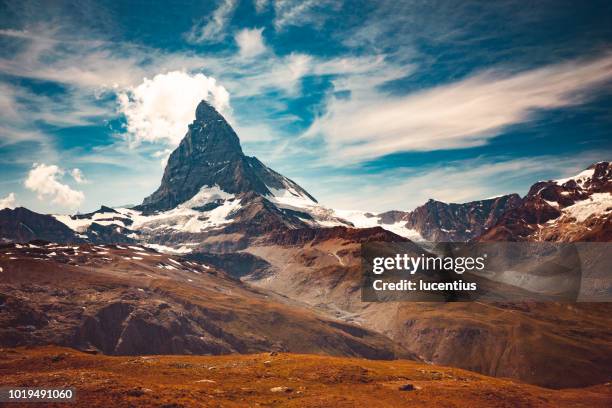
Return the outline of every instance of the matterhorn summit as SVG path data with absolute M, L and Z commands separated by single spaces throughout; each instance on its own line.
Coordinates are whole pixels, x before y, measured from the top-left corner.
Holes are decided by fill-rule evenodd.
M 273 196 L 275 192 L 289 190 L 298 197 L 316 203 L 315 199 L 296 183 L 268 168 L 255 157 L 248 157 L 243 153 L 238 136 L 224 118 L 207 101 L 201 101 L 196 110 L 196 117 L 179 145 L 170 155 L 159 189 L 146 198 L 138 209 L 148 212 L 170 209 L 193 198 L 203 188 L 212 188 L 216 186 L 225 193 L 237 195 L 249 193 L 265 196 Z

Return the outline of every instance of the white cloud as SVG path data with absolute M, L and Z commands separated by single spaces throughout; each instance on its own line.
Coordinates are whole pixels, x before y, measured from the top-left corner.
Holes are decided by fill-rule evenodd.
M 251 58 L 265 52 L 266 48 L 262 36 L 263 28 L 255 28 L 253 29 L 245 29 L 241 30 L 235 34 L 235 40 L 239 48 L 239 55 L 244 58 Z
M 87 181 L 84 176 L 81 170 L 77 168 L 75 168 L 70 171 L 70 175 L 72 176 L 76 183 L 81 184 L 86 183 Z
M 74 39 L 63 37 L 55 37 L 55 30 L 44 26 L 39 26 L 21 34 L 18 51 L 8 57 L 0 57 L 0 72 L 12 76 L 37 79 L 67 85 L 73 90 L 78 88 L 92 95 L 137 85 L 146 77 L 157 73 L 181 69 L 188 71 L 201 69 L 205 67 L 218 69 L 222 68 L 223 59 L 204 57 L 191 52 L 164 52 L 160 50 L 126 42 L 115 42 L 92 39 Z M 0 36 L 15 36 L 8 30 L 0 30 Z
M 0 114 L 4 122 L 5 121 L 22 121 L 22 116 L 20 112 L 21 107 L 18 101 L 18 89 L 15 87 L 7 83 L 0 83 Z
M 269 0 L 254 0 L 254 4 L 256 12 L 258 14 L 263 12 L 267 8 L 269 4 Z
M 164 150 L 157 151 L 152 154 L 153 157 L 161 159 L 160 160 L 160 165 L 163 170 L 165 168 L 170 155 L 172 153 L 172 149 L 162 149 Z
M 29 172 L 24 183 L 26 188 L 36 193 L 39 200 L 44 200 L 51 199 L 52 203 L 57 204 L 63 207 L 74 209 L 79 207 L 85 198 L 83 192 L 74 190 L 69 186 L 60 182 L 59 179 L 66 173 L 56 165 L 47 165 L 43 163 L 39 164 L 35 163 Z
M 612 55 L 607 55 L 598 59 L 586 61 L 580 60 L 548 66 L 515 74 L 491 71 L 477 74 L 457 82 L 400 97 L 383 94 L 370 85 L 362 87 L 352 79 L 353 83 L 344 84 L 352 93 L 350 98 L 338 98 L 330 97 L 325 114 L 314 122 L 304 136 L 321 135 L 328 144 L 330 155 L 337 162 L 338 156 L 349 162 L 357 162 L 401 151 L 428 151 L 442 149 L 456 149 L 484 145 L 505 127 L 530 120 L 538 110 L 557 108 L 583 103 L 589 96 L 585 91 L 612 79 Z
M 275 29 L 278 31 L 290 26 L 321 25 L 330 15 L 329 10 L 336 9 L 342 5 L 342 1 L 332 0 L 276 0 L 274 3 L 275 18 L 274 23 Z
M 222 40 L 225 36 L 225 30 L 227 25 L 233 14 L 237 4 L 237 0 L 222 0 L 218 7 L 209 18 L 205 19 L 193 26 L 187 36 L 187 40 L 194 43 L 211 42 L 216 42 Z
M 16 198 L 15 194 L 12 192 L 5 197 L 0 199 L 0 210 L 5 208 L 14 209 L 16 206 Z
M 37 27 L 31 31 L 20 32 L 21 46 L 18 52 L 10 57 L 0 59 L 0 71 L 12 75 L 23 77 L 29 77 L 91 88 L 119 86 L 131 83 L 140 76 L 142 78 L 142 69 L 135 69 L 145 56 L 138 54 L 138 48 L 131 46 L 123 50 L 114 50 L 107 44 L 102 41 L 88 40 L 79 41 L 61 40 L 54 38 L 56 29 L 45 27 Z M 0 35 L 13 37 L 16 35 L 10 30 L 0 30 Z
M 223 77 L 223 83 L 231 92 L 233 97 L 249 97 L 258 96 L 269 91 L 282 92 L 284 96 L 294 97 L 302 95 L 301 80 L 309 76 L 326 76 L 334 79 L 335 89 L 340 90 L 349 86 L 357 88 L 357 85 L 370 88 L 382 82 L 408 75 L 415 68 L 410 65 L 399 66 L 389 63 L 380 55 L 371 56 L 322 58 L 303 53 L 291 53 L 283 56 L 268 55 L 264 58 L 258 58 L 244 62 L 240 57 L 238 61 L 227 61 L 224 66 L 233 68 L 234 75 Z M 220 69 L 219 75 L 223 75 Z M 272 101 L 263 101 L 269 103 Z
M 192 75 L 181 71 L 173 71 L 166 74 L 159 74 L 151 79 L 145 79 L 140 85 L 133 87 L 128 91 L 119 93 L 120 112 L 125 115 L 127 122 L 127 132 L 132 141 L 136 145 L 143 141 L 152 142 L 162 142 L 172 146 L 177 145 L 186 133 L 188 124 L 194 120 L 196 107 L 201 100 L 208 100 L 221 114 L 229 112 L 229 94 L 223 86 L 217 84 L 216 80 L 200 73 Z
M 262 72 L 261 75 L 255 75 L 254 78 L 256 80 L 255 87 L 259 86 L 263 89 L 280 89 L 285 91 L 290 95 L 296 95 L 300 89 L 299 87 L 301 79 L 310 73 L 315 62 L 310 55 L 297 53 L 292 53 L 275 64 L 270 70 Z

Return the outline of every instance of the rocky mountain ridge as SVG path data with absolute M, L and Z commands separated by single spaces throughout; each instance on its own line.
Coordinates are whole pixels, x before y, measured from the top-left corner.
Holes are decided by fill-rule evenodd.
M 559 180 L 543 181 L 534 184 L 518 206 L 503 214 L 498 221 L 478 239 L 482 241 L 556 241 L 560 242 L 597 241 L 609 242 L 612 238 L 612 163 L 603 161 L 592 165 L 574 177 Z
M 479 236 L 487 229 L 494 225 L 505 212 L 519 205 L 522 200 L 518 194 L 515 193 L 494 198 L 459 204 L 442 202 L 431 199 L 426 203 L 412 211 L 403 213 L 396 211 L 379 214 L 382 222 L 389 220 L 405 222 L 405 228 L 417 230 L 425 240 L 433 242 L 447 242 L 468 241 L 475 237 Z
M 78 237 L 73 229 L 49 215 L 40 214 L 29 210 L 23 207 L 19 207 L 14 209 L 5 208 L 0 210 L 0 242 L 27 242 L 38 239 L 72 243 L 75 242 L 83 242 L 82 238 Z

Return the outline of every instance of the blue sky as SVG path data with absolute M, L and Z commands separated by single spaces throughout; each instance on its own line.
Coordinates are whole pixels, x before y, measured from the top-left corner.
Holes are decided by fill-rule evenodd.
M 46 212 L 90 211 L 102 205 L 136 204 L 158 187 L 164 159 L 183 137 L 199 99 L 208 98 L 230 121 L 241 138 L 245 152 L 301 184 L 321 202 L 334 208 L 376 211 L 413 208 L 430 198 L 457 203 L 516 191 L 523 194 L 534 181 L 573 175 L 593 162 L 612 159 L 612 3 L 604 1 L 575 2 L 571 1 L 368 1 L 221 0 L 215 1 L 133 2 L 52 2 L 10 1 L 0 3 L 0 202 Z

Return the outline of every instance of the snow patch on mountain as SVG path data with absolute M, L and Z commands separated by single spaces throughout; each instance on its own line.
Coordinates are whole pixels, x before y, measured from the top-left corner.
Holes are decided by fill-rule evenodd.
M 268 199 L 279 207 L 284 208 L 299 210 L 307 209 L 314 206 L 318 206 L 318 204 L 307 196 L 299 192 L 294 188 L 290 186 L 287 186 L 283 189 L 276 189 L 269 186 L 265 186 L 271 191 L 271 196 L 267 196 Z
M 339 217 L 350 222 L 355 228 L 365 228 L 380 227 L 396 234 L 414 241 L 424 241 L 424 238 L 414 229 L 406 228 L 406 221 L 399 221 L 390 224 L 382 222 L 380 216 L 368 212 L 349 210 L 335 210 L 335 214 Z
M 571 180 L 575 180 L 577 184 L 581 186 L 583 185 L 585 181 L 592 179 L 594 175 L 595 170 L 594 168 L 590 168 L 585 170 L 574 176 L 567 178 L 566 178 L 555 180 L 555 184 L 562 185 L 566 183 Z
M 148 215 L 144 215 L 134 210 L 129 211 L 134 222 L 131 228 L 137 231 L 146 231 L 170 229 L 182 232 L 193 233 L 199 233 L 209 229 L 218 228 L 232 221 L 228 216 L 233 212 L 241 208 L 240 200 L 225 200 L 217 207 L 209 211 L 199 211 L 182 205 L 170 210 Z
M 118 214 L 115 212 L 97 212 L 86 218 L 78 215 L 62 215 L 56 214 L 51 216 L 64 224 L 74 231 L 80 233 L 85 231 L 94 223 L 105 226 L 114 225 L 126 228 L 126 224 L 122 220 L 117 218 Z
M 583 222 L 592 215 L 602 215 L 610 213 L 612 210 L 612 194 L 608 193 L 594 193 L 587 199 L 579 201 L 573 205 L 567 207 L 562 210 L 564 214 L 575 219 L 579 222 Z
M 192 249 L 184 245 L 178 248 L 170 247 L 165 245 L 157 244 L 145 244 L 143 245 L 147 247 L 155 250 L 162 253 L 173 254 L 186 254 L 192 252 Z
M 192 198 L 179 205 L 179 207 L 188 208 L 192 208 L 199 207 L 212 202 L 219 200 L 225 200 L 234 199 L 235 195 L 226 192 L 222 190 L 217 184 L 211 187 L 207 186 L 203 186 Z
M 400 221 L 392 224 L 379 224 L 380 227 L 394 233 L 398 235 L 409 239 L 412 241 L 425 241 L 425 239 L 421 236 L 417 230 L 406 227 L 406 222 Z
M 71 229 L 76 232 L 82 232 L 86 230 L 90 226 L 93 221 L 92 219 L 74 219 L 69 215 L 60 215 L 54 214 L 53 217 L 67 226 Z
M 271 194 L 266 196 L 267 199 L 279 208 L 302 212 L 310 215 L 311 219 L 299 218 L 314 227 L 350 226 L 351 225 L 336 215 L 334 210 L 326 207 L 313 200 L 312 198 L 293 187 L 291 182 L 285 180 L 284 184 L 285 188 L 281 189 L 277 189 L 266 185 Z
M 378 226 L 379 222 L 379 219 L 377 215 L 368 212 L 351 210 L 335 210 L 335 213 L 340 217 L 352 223 L 355 227 L 362 228 L 366 228 Z

